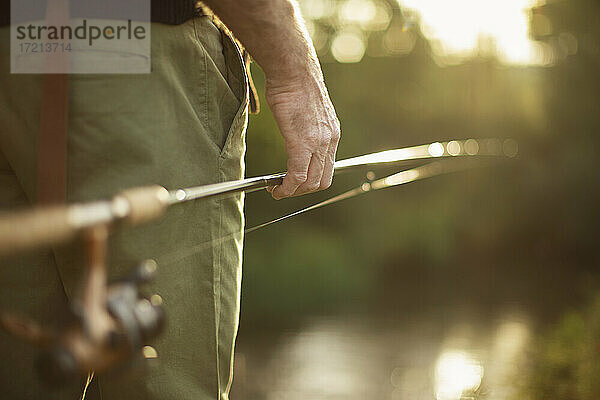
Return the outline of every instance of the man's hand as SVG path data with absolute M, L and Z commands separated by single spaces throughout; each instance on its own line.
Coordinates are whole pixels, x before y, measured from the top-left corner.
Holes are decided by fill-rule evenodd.
M 290 81 L 279 82 L 267 78 L 266 93 L 267 101 L 272 111 L 285 142 L 286 151 L 288 155 L 287 168 L 287 173 L 282 185 L 271 188 L 270 192 L 275 199 L 299 195 L 328 188 L 332 182 L 336 152 L 340 136 L 340 125 L 317 66 L 316 71 L 303 77 Z
M 285 142 L 288 159 L 288 171 L 282 185 L 269 189 L 275 199 L 293 196 L 328 188 L 331 184 L 336 151 L 340 136 L 340 125 L 326 89 L 316 53 L 294 0 L 204 0 L 235 34 L 262 68 L 267 78 L 266 97 Z

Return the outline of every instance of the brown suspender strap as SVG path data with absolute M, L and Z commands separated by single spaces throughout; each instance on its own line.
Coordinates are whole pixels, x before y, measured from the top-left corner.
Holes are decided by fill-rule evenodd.
M 38 146 L 38 178 L 37 197 L 38 203 L 64 203 L 66 198 L 68 113 L 68 74 L 55 72 L 60 71 L 67 72 L 69 61 L 67 52 L 57 52 L 55 53 L 46 53 L 45 66 L 47 72 L 43 77 L 40 122 L 40 132 Z M 62 25 L 69 20 L 69 0 L 48 0 L 46 18 L 48 25 Z
M 41 111 L 41 119 L 38 154 L 38 202 L 46 204 L 51 203 L 64 203 L 66 199 L 66 173 L 67 151 L 68 109 L 68 76 L 64 74 L 49 74 L 44 76 Z

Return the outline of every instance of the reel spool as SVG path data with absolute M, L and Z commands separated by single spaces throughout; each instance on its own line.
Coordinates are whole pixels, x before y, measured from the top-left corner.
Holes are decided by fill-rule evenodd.
M 106 252 L 108 232 L 107 226 L 98 226 L 84 232 L 85 248 L 87 257 L 86 274 L 78 295 L 71 301 L 69 309 L 69 322 L 59 330 L 44 328 L 34 321 L 22 317 L 9 314 L 0 314 L 0 325 L 15 337 L 28 341 L 42 349 L 36 365 L 40 378 L 45 382 L 52 385 L 59 385 L 68 380 L 87 376 L 90 371 L 97 373 L 107 372 L 126 363 L 141 352 L 156 354 L 147 344 L 160 334 L 165 322 L 165 315 L 162 305 L 162 298 L 156 294 L 145 298 L 140 291 L 140 287 L 153 279 L 158 265 L 152 260 L 143 261 L 129 277 L 107 284 Z

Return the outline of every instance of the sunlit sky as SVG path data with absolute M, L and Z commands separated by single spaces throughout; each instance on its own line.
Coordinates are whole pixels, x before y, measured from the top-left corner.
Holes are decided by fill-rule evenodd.
M 317 48 L 326 49 L 326 34 L 310 21 L 332 20 L 336 32 L 329 44 L 329 51 L 338 62 L 359 62 L 367 52 L 367 38 L 371 32 L 380 31 L 385 33 L 382 38 L 383 47 L 389 55 L 403 55 L 412 52 L 418 30 L 429 41 L 434 59 L 441 65 L 455 65 L 475 56 L 495 57 L 501 62 L 511 65 L 548 65 L 552 58 L 552 48 L 545 43 L 532 40 L 530 36 L 531 8 L 543 4 L 545 0 L 397 0 L 405 18 L 404 27 L 392 22 L 392 10 L 388 2 L 380 0 L 302 0 L 303 11 L 309 21 L 309 29 Z
M 425 37 L 431 41 L 435 53 L 442 57 L 454 57 L 458 59 L 474 55 L 478 52 L 489 52 L 494 51 L 496 56 L 502 61 L 509 64 L 544 64 L 543 50 L 540 44 L 531 40 L 529 36 L 529 11 L 533 6 L 540 5 L 540 0 L 455 0 L 451 1 L 439 0 L 398 0 L 403 9 L 413 9 L 421 16 L 421 29 Z

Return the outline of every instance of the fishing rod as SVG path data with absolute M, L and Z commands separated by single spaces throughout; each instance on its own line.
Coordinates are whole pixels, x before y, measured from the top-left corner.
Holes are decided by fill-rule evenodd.
M 472 168 L 481 165 L 474 160 L 466 159 L 447 159 L 432 161 L 420 166 L 402 171 L 376 180 L 373 171 L 367 172 L 367 180 L 356 187 L 312 205 L 245 229 L 243 233 L 245 235 L 302 214 L 374 191 L 406 184 L 420 180 Z M 226 241 L 241 237 L 241 231 L 234 231 L 212 240 L 200 243 L 185 249 L 180 249 L 175 252 L 163 254 L 157 259 L 164 265 L 168 265 Z
M 41 207 L 30 210 L 0 215 L 0 256 L 14 253 L 38 247 L 50 247 L 72 240 L 82 232 L 97 226 L 110 226 L 121 224 L 136 225 L 156 219 L 163 215 L 168 207 L 185 202 L 259 190 L 272 186 L 281 185 L 286 173 L 278 173 L 256 177 L 207 185 L 169 190 L 161 186 L 140 187 L 126 190 L 116 195 L 112 199 L 67 205 Z M 497 139 L 469 139 L 434 143 L 379 152 L 338 161 L 334 165 L 334 174 L 369 167 L 400 164 L 409 161 L 441 158 L 470 157 L 494 157 L 514 155 L 516 143 L 509 138 L 503 142 Z
M 469 139 L 465 140 L 454 140 L 446 142 L 438 142 L 422 145 L 383 151 L 337 161 L 334 165 L 334 175 L 366 167 L 373 167 L 398 164 L 403 162 L 445 157 L 492 156 L 511 156 L 515 150 L 516 142 L 510 139 L 506 139 L 503 144 L 499 139 Z M 281 185 L 286 173 L 277 173 L 253 178 L 175 190 L 170 193 L 170 205 L 188 201 L 241 192 L 250 192 L 272 186 Z
M 144 296 L 140 287 L 153 278 L 158 265 L 152 260 L 143 261 L 128 278 L 108 284 L 106 256 L 110 231 L 122 224 L 135 225 L 157 219 L 171 206 L 186 202 L 253 191 L 281 184 L 286 174 L 282 173 L 208 185 L 170 190 L 160 186 L 141 187 L 126 190 L 107 200 L 67 205 L 42 207 L 0 216 L 0 256 L 40 247 L 48 247 L 82 237 L 86 256 L 85 277 L 79 291 L 71 301 L 69 311 L 70 321 L 59 329 L 45 328 L 26 318 L 7 313 L 0 313 L 0 325 L 14 336 L 32 343 L 43 350 L 38 360 L 40 376 L 44 381 L 56 384 L 71 378 L 88 376 L 88 383 L 92 374 L 105 372 L 141 354 L 145 358 L 156 358 L 158 353 L 148 343 L 160 333 L 165 318 L 160 295 Z M 395 165 L 418 160 L 451 158 L 446 160 L 438 160 L 382 178 L 365 182 L 356 188 L 311 206 L 246 230 L 248 233 L 297 215 L 372 191 L 400 185 L 435 176 L 472 167 L 468 157 L 513 157 L 516 153 L 516 142 L 507 139 L 502 143 L 497 139 L 454 140 L 379 152 L 335 162 L 335 174 L 362 168 L 384 165 Z M 193 251 L 212 245 L 214 241 L 201 244 L 188 250 Z M 186 256 L 187 252 L 183 251 L 175 256 Z

